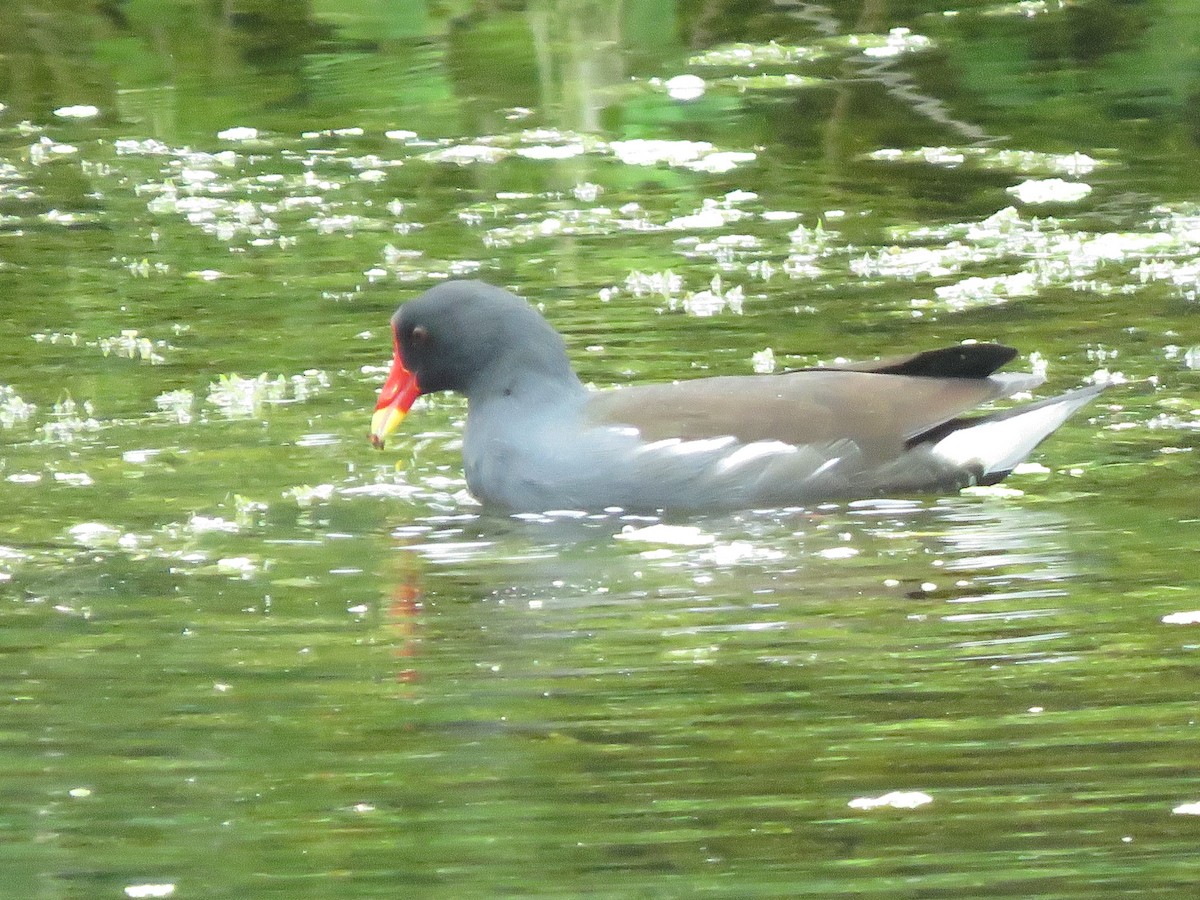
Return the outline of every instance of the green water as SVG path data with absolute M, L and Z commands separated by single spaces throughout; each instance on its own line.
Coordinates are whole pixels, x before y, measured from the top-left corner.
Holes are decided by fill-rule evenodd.
M 1200 788 L 1197 717 L 1200 379 L 1200 16 L 1191 0 L 1055 3 L 616 3 L 128 2 L 97 5 L 9 0 L 0 20 L 0 897 L 1184 897 L 1196 891 Z M 768 347 L 778 368 L 979 340 L 1004 340 L 1047 371 L 1047 394 L 1108 374 L 1115 384 L 1034 454 L 1039 467 L 990 492 L 671 520 L 483 514 L 466 494 L 459 461 L 463 403 L 439 396 L 414 413 L 382 455 L 366 443 L 370 413 L 390 355 L 389 316 L 398 303 L 448 275 L 479 276 L 529 296 L 564 334 L 581 375 L 598 386 L 750 371 Z M 679 74 L 702 78 L 700 97 L 673 97 Z M 864 801 L 911 791 L 909 809 Z

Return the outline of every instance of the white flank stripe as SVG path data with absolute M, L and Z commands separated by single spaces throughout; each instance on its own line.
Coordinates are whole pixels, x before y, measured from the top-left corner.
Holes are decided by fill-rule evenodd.
M 739 447 L 721 460 L 718 467 L 720 471 L 727 471 L 755 460 L 767 457 L 791 454 L 797 452 L 797 448 L 793 445 L 774 440 L 753 442 Z
M 841 461 L 842 457 L 834 457 L 821 464 L 821 465 L 808 476 L 810 479 L 819 476 L 835 466 Z
M 637 448 L 637 452 L 642 453 L 652 453 L 664 451 L 670 448 L 676 447 L 682 443 L 682 440 L 678 438 L 670 438 L 648 443 Z
M 732 436 L 722 436 L 713 438 L 685 441 L 672 448 L 671 452 L 680 455 L 686 455 L 710 452 L 718 450 L 736 442 L 736 438 Z

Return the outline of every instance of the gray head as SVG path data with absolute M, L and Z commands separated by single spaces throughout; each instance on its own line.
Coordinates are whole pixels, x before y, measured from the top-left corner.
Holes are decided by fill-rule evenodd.
M 516 380 L 528 377 L 577 384 L 560 336 L 530 303 L 501 288 L 478 281 L 457 280 L 442 283 L 400 306 L 391 320 L 397 347 L 404 366 L 415 375 L 421 394 L 453 389 L 472 399 L 509 390 Z

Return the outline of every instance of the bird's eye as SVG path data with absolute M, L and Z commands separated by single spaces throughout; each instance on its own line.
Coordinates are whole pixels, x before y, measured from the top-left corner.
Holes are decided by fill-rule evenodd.
M 417 325 L 410 331 L 410 340 L 413 345 L 418 346 L 422 346 L 428 342 L 429 338 L 429 333 L 427 328 L 421 325 Z

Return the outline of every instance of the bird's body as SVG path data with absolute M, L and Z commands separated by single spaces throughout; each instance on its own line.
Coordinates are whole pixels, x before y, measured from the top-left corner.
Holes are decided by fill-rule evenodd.
M 572 371 L 560 337 L 529 304 L 509 292 L 478 282 L 445 282 L 399 308 L 393 320 L 396 348 L 392 373 L 381 395 L 372 431 L 379 446 L 419 393 L 457 389 L 469 399 L 462 455 L 468 488 L 482 502 L 508 510 L 597 509 L 708 511 L 804 505 L 829 499 L 957 489 L 966 485 L 999 481 L 1055 428 L 1101 389 L 1093 386 L 995 414 L 965 420 L 958 417 L 985 402 L 1035 387 L 1042 380 L 1033 374 L 994 374 L 1016 352 L 994 344 L 963 345 L 879 362 L 795 371 L 776 375 L 727 376 L 589 392 Z

